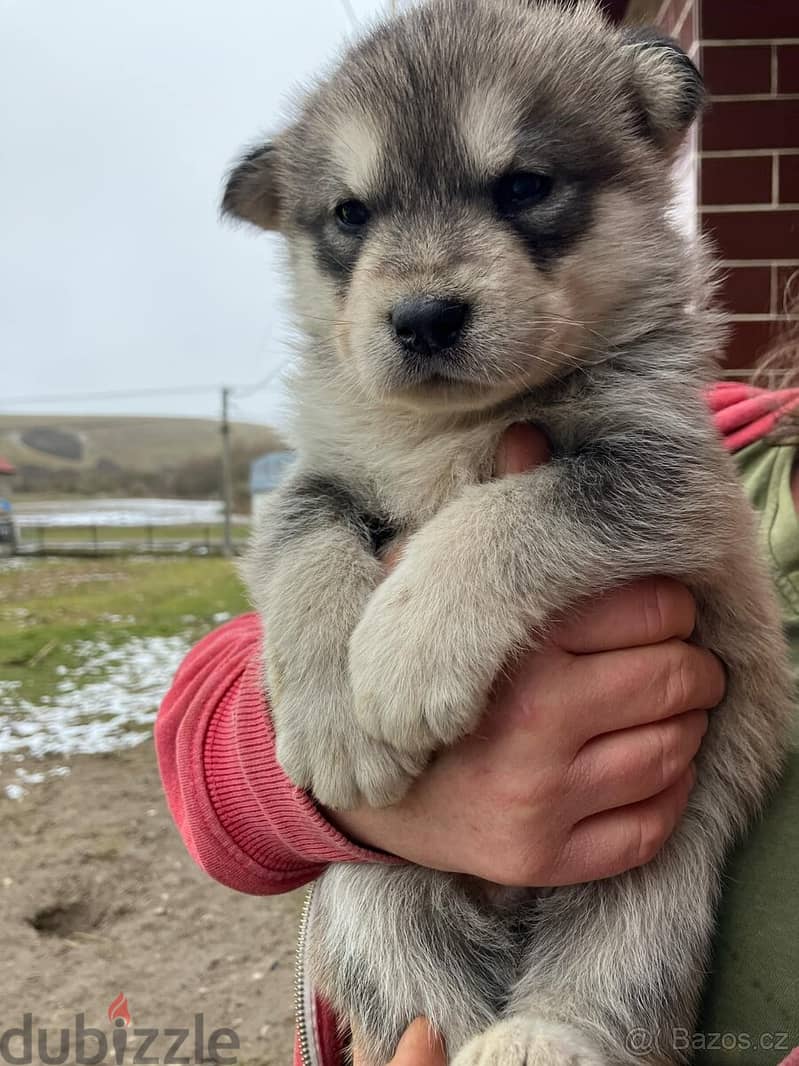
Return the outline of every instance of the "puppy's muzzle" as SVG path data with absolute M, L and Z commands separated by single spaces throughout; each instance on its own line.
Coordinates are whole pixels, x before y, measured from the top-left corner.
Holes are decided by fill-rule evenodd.
M 391 314 L 391 325 L 400 344 L 405 352 L 413 356 L 432 356 L 455 347 L 460 340 L 470 314 L 469 304 L 461 302 L 423 296 L 406 298 L 396 305 Z

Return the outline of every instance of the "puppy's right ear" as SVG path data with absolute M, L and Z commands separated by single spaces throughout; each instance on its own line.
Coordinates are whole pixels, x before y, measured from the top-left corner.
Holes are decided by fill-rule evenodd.
M 623 30 L 622 40 L 632 60 L 632 87 L 637 106 L 639 131 L 648 139 L 668 152 L 673 152 L 705 104 L 705 91 L 702 75 L 678 42 L 662 35 L 656 29 L 642 28 Z
M 249 222 L 266 230 L 278 229 L 279 209 L 279 199 L 277 191 L 275 170 L 276 156 L 275 146 L 270 142 L 249 151 L 230 172 L 223 195 L 221 207 L 222 214 Z

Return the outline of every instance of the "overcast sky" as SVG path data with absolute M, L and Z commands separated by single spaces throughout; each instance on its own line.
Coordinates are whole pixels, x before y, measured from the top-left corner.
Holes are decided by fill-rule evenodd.
M 9 405 L 9 397 L 160 387 L 255 382 L 286 361 L 288 328 L 282 311 L 276 237 L 219 224 L 217 206 L 222 174 L 239 148 L 276 126 L 290 90 L 331 57 L 350 28 L 341 0 L 0 0 L 0 411 L 217 414 L 216 394 L 143 400 Z M 279 421 L 280 389 L 275 386 L 236 404 L 236 416 L 261 421 Z M 357 17 L 366 23 L 380 7 L 380 0 L 350 0 Z

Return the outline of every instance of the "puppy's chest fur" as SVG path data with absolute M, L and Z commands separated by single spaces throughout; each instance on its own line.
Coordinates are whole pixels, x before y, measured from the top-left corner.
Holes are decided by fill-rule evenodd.
M 326 473 L 353 491 L 367 521 L 374 531 L 377 549 L 397 535 L 410 534 L 422 526 L 466 486 L 490 479 L 494 473 L 496 451 L 503 432 L 516 419 L 506 413 L 467 423 L 450 420 L 434 423 L 388 414 L 368 424 L 354 424 L 346 414 L 330 412 L 326 421 L 330 430 L 323 450 L 314 447 L 312 442 L 300 441 L 300 454 L 303 467 Z
M 420 417 L 409 411 L 381 409 L 341 402 L 334 396 L 321 396 L 308 380 L 300 386 L 300 402 L 294 428 L 301 468 L 331 479 L 352 491 L 363 515 L 373 529 L 377 548 L 395 536 L 412 533 L 422 526 L 467 485 L 486 481 L 494 476 L 497 449 L 503 433 L 512 424 L 523 421 L 534 422 L 544 429 L 557 451 L 574 448 L 577 427 L 584 421 L 583 430 L 589 431 L 586 401 L 589 390 L 570 381 L 542 391 L 541 395 L 528 393 L 499 408 L 471 416 Z

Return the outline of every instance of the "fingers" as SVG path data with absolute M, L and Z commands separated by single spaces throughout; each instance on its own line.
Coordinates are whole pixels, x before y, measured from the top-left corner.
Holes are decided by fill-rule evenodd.
M 401 1039 L 394 1057 L 391 1061 L 390 1066 L 446 1066 L 447 1058 L 442 1040 L 429 1025 L 423 1017 L 414 1021 L 405 1032 Z
M 549 444 L 545 435 L 539 428 L 527 423 L 515 423 L 503 434 L 496 454 L 494 471 L 496 476 L 501 477 L 525 472 L 548 461 L 550 454 Z
M 640 803 L 594 815 L 576 826 L 565 845 L 559 865 L 560 884 L 579 883 L 614 876 L 651 861 L 661 849 L 678 824 L 686 805 L 695 780 L 694 770 L 691 766 L 671 787 L 652 798 Z
M 657 795 L 672 786 L 684 776 L 699 750 L 708 725 L 708 714 L 704 711 L 691 711 L 666 721 L 601 736 L 584 747 L 570 769 L 574 783 L 571 791 L 576 803 L 582 804 L 581 814 L 589 815 L 638 803 Z
M 590 708 L 590 714 L 572 715 L 573 741 L 579 747 L 599 735 L 662 721 L 695 710 L 712 710 L 723 700 L 726 684 L 724 669 L 718 659 L 707 650 L 675 639 L 658 645 L 577 657 L 571 660 L 568 667 L 568 679 L 571 686 L 570 706 Z M 546 699 L 546 692 L 539 691 L 536 696 L 539 701 Z
M 418 1018 L 410 1025 L 401 1038 L 394 1056 L 387 1066 L 446 1066 L 447 1060 L 443 1042 L 424 1018 Z M 368 1066 L 357 1045 L 353 1050 L 353 1066 Z
M 577 655 L 659 643 L 674 638 L 687 639 L 693 631 L 696 619 L 696 606 L 691 593 L 681 584 L 669 578 L 649 578 L 621 587 L 594 601 L 556 625 L 550 638 L 560 647 Z
M 385 550 L 380 557 L 387 574 L 391 572 L 398 564 L 401 560 L 404 552 L 407 541 L 405 537 L 392 542 Z

